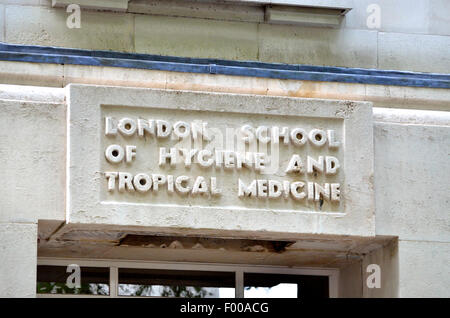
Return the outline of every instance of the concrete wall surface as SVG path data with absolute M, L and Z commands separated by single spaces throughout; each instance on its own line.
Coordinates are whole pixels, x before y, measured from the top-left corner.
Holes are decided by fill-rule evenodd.
M 92 257 L 131 258 L 139 253 L 148 254 L 143 248 L 114 246 L 110 241 L 100 247 L 94 244 L 82 246 L 66 241 L 67 248 L 53 248 L 51 237 L 67 224 L 67 191 L 68 107 L 70 99 L 66 86 L 73 84 L 119 86 L 121 89 L 107 88 L 116 93 L 126 87 L 183 91 L 241 94 L 241 100 L 262 100 L 266 97 L 300 99 L 306 106 L 312 98 L 324 100 L 323 105 L 345 100 L 373 105 L 371 117 L 360 124 L 373 131 L 373 173 L 366 183 L 373 184 L 375 218 L 367 217 L 371 232 L 350 226 L 343 232 L 298 234 L 296 248 L 313 247 L 301 255 L 292 250 L 284 256 L 273 254 L 269 257 L 249 256 L 252 261 L 261 265 L 262 259 L 273 265 L 300 266 L 305 264 L 339 269 L 338 297 L 450 297 L 450 207 L 448 191 L 450 184 L 450 89 L 279 79 L 62 64 L 19 62 L 0 60 L 0 176 L 3 181 L 0 191 L 0 297 L 36 297 L 36 269 L 39 252 L 51 257 L 62 256 Z M 325 27 L 314 24 L 277 24 L 265 20 L 263 1 L 251 6 L 239 1 L 216 1 L 200 2 L 192 0 L 134 0 L 102 10 L 93 8 L 95 0 L 81 8 L 79 28 L 68 26 L 78 18 L 66 10 L 64 1 L 56 1 L 62 6 L 52 7 L 52 0 L 0 0 L 0 41 L 8 43 L 192 57 L 410 71 L 450 74 L 450 1 L 444 0 L 321 0 L 314 4 L 345 6 L 350 9 L 337 27 Z M 245 230 L 240 232 L 235 220 L 227 220 L 231 225 L 219 234 L 210 229 L 201 235 L 225 235 L 229 228 L 247 238 L 261 237 L 268 234 L 248 217 Z M 204 261 L 200 253 L 186 251 L 170 256 L 163 251 L 156 251 L 168 260 L 185 261 L 197 256 Z M 91 235 L 87 228 L 66 228 L 59 232 L 59 238 Z M 380 268 L 381 282 L 379 288 L 370 288 L 367 282 L 374 264 Z M 121 236 L 112 230 L 112 225 L 101 224 L 100 233 L 116 239 Z M 288 236 L 275 221 L 266 224 L 277 231 L 277 239 Z M 184 233 L 197 234 L 206 229 L 193 228 L 202 220 L 189 220 L 193 226 Z M 214 250 L 215 258 L 226 262 L 226 254 Z M 237 262 L 243 259 L 239 251 L 228 259 Z M 285 0 L 281 4 L 296 4 L 309 2 Z M 214 219 L 215 224 L 226 224 L 220 219 Z M 179 222 L 163 217 L 169 224 Z M 135 106 L 140 102 L 130 95 Z M 291 228 L 302 228 L 293 222 Z
M 339 295 L 365 297 L 449 297 L 449 271 L 449 202 L 446 194 L 449 184 L 449 165 L 448 161 L 450 125 L 448 112 L 374 108 L 373 120 L 374 134 L 376 235 L 382 237 L 397 237 L 398 241 L 363 254 L 363 259 L 341 269 Z M 0 133 L 1 138 L 0 151 L 5 159 L 6 169 L 2 169 L 2 177 L 8 181 L 7 186 L 0 188 L 0 223 L 2 229 L 1 251 L 6 263 L 1 266 L 0 276 L 2 280 L 1 296 L 33 296 L 35 275 L 37 240 L 37 222 L 46 220 L 65 221 L 65 198 L 66 106 L 64 100 L 65 89 L 28 86 L 0 85 L 0 103 L 2 110 Z M 378 264 L 381 269 L 381 289 L 371 289 L 367 287 L 366 280 L 369 274 L 366 270 L 370 264 Z M 9 277 L 17 277 L 17 285 L 12 286 Z M 18 262 L 19 266 L 8 265 Z M 53 225 L 56 229 L 59 223 Z
M 1 258 L 0 273 L 0 297 L 35 297 L 36 291 L 37 246 L 37 224 L 33 223 L 2 223 L 0 225 L 0 254 Z M 4 211 L 2 206 L 2 213 Z
M 73 16 L 62 7 L 52 7 L 50 0 L 32 1 L 14 1 L 2 0 L 0 4 L 0 41 L 11 43 L 144 53 L 191 57 L 218 58 L 236 60 L 251 60 L 267 62 L 293 63 L 350 67 L 389 69 L 443 73 L 450 73 L 450 60 L 448 52 L 450 41 L 449 17 L 446 13 L 450 10 L 448 0 L 416 0 L 413 7 L 408 0 L 397 1 L 381 0 L 347 1 L 350 10 L 337 28 L 329 28 L 307 25 L 281 25 L 264 22 L 264 10 L 254 12 L 254 6 L 243 11 L 242 6 L 215 4 L 206 5 L 190 1 L 171 1 L 169 5 L 163 1 L 130 1 L 127 11 L 117 12 L 82 9 L 80 16 L 80 28 L 70 28 L 66 26 L 67 20 L 73 21 Z

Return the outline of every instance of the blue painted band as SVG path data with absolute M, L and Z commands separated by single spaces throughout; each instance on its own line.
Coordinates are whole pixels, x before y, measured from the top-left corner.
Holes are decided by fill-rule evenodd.
M 213 59 L 189 58 L 132 53 L 105 51 L 95 51 L 76 49 L 8 44 L 0 42 L 0 60 L 43 63 L 119 67 L 155 70 L 198 73 L 216 74 L 298 80 L 371 84 L 403 86 L 438 88 L 450 88 L 450 74 L 425 73 L 385 70 L 320 66 L 293 64 L 268 63 L 248 61 L 236 61 Z

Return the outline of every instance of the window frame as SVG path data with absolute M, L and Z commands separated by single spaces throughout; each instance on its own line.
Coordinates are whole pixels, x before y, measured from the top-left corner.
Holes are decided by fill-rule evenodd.
M 37 265 L 62 266 L 67 266 L 70 264 L 76 264 L 81 267 L 85 266 L 90 267 L 104 267 L 109 268 L 110 272 L 109 287 L 109 295 L 92 295 L 70 294 L 35 294 L 39 298 L 47 298 L 51 297 L 64 298 L 75 298 L 79 297 L 86 298 L 149 298 L 138 296 L 118 296 L 118 268 L 151 269 L 180 270 L 210 271 L 229 272 L 234 272 L 235 276 L 235 298 L 244 298 L 244 273 L 288 274 L 293 275 L 324 276 L 328 276 L 329 282 L 329 298 L 338 298 L 339 269 L 335 268 L 321 268 L 299 267 L 255 265 L 243 264 L 209 263 L 183 262 L 169 262 L 155 261 L 104 259 L 84 259 L 62 258 L 40 257 L 37 260 Z

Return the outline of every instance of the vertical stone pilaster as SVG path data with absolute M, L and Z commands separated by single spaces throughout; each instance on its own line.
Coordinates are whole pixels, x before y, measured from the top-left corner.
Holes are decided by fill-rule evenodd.
M 37 224 L 31 223 L 0 223 L 0 257 L 1 261 L 0 270 L 0 297 L 36 297 L 36 279 L 37 257 Z

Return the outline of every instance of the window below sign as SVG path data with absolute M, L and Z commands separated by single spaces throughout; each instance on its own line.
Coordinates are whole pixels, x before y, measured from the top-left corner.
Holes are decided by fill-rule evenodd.
M 38 260 L 36 293 L 38 297 L 169 297 L 196 298 L 239 298 L 248 297 L 257 298 L 261 297 L 270 298 L 314 298 L 337 297 L 337 269 L 313 269 L 291 268 L 279 266 L 262 266 L 235 264 L 215 264 L 193 263 L 120 261 L 116 260 L 69 259 L 43 258 Z
M 37 265 L 37 294 L 63 294 L 86 295 L 109 295 L 109 268 L 99 267 L 58 266 Z M 79 278 L 78 281 L 77 274 Z
M 196 271 L 165 270 L 155 269 L 125 269 L 119 269 L 119 275 L 118 296 L 142 296 L 165 297 L 200 298 L 223 298 L 234 297 L 235 291 L 235 280 L 234 273 L 230 272 Z

